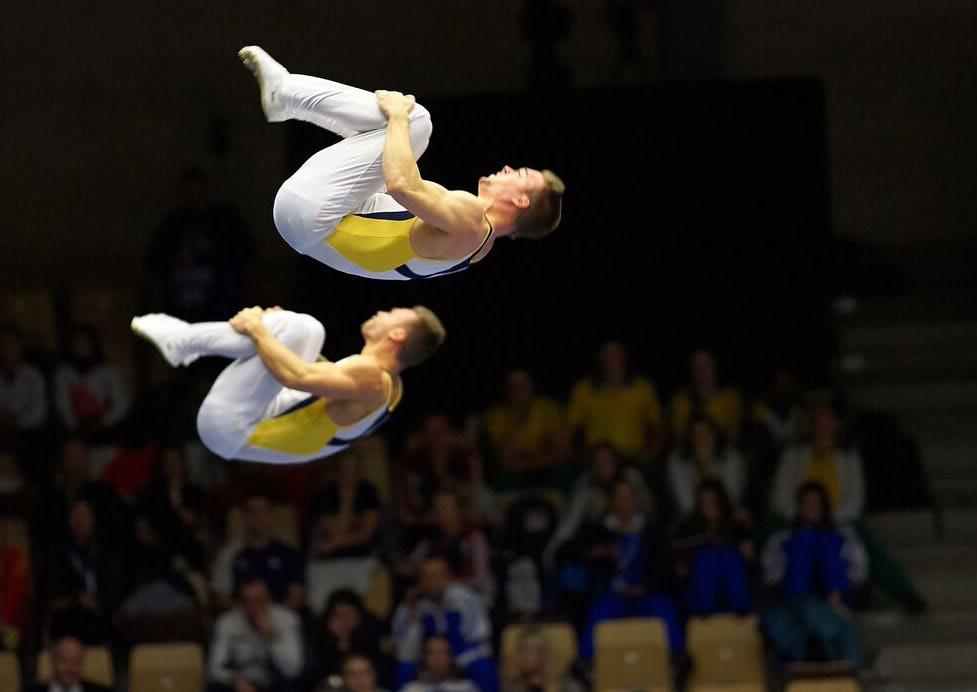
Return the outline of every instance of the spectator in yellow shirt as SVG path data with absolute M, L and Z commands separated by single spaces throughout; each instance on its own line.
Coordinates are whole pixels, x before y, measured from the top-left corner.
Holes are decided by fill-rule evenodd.
M 557 486 L 560 481 L 558 463 L 569 455 L 569 438 L 564 414 L 559 404 L 547 397 L 536 394 L 533 377 L 526 369 L 509 372 L 505 381 L 504 401 L 491 409 L 485 414 L 482 425 L 483 439 L 489 461 L 497 475 L 496 484 L 499 489 L 517 488 L 532 485 Z
M 593 445 L 599 442 L 609 442 L 625 456 L 655 458 L 660 451 L 663 443 L 661 406 L 656 389 L 648 379 L 628 373 L 628 353 L 624 345 L 614 340 L 601 345 L 598 356 L 598 377 L 578 381 L 571 394 L 569 408 L 569 421 L 574 433 L 581 436 L 586 445 Z
M 717 368 L 714 356 L 706 350 L 698 350 L 690 356 L 690 369 L 691 381 L 688 387 L 679 391 L 670 401 L 668 414 L 670 431 L 673 439 L 680 440 L 685 439 L 689 422 L 694 414 L 701 414 L 711 419 L 720 427 L 727 442 L 734 446 L 739 443 L 743 419 L 743 398 L 739 391 L 730 387 L 720 387 L 717 378 Z

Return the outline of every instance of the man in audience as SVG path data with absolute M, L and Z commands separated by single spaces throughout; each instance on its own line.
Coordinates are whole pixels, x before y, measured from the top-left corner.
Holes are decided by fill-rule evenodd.
M 360 476 L 359 459 L 351 451 L 330 463 L 335 476 L 326 485 L 315 501 L 316 524 L 309 542 L 308 564 L 306 569 L 307 601 L 311 610 L 317 614 L 322 612 L 331 594 L 340 589 L 352 589 L 362 596 L 366 595 L 374 572 L 378 565 L 375 554 L 379 546 L 380 504 L 376 486 Z
M 392 671 L 391 658 L 382 651 L 383 643 L 388 631 L 384 624 L 365 609 L 362 600 L 355 592 L 348 590 L 339 590 L 333 593 L 321 618 L 312 623 L 308 672 L 310 680 L 317 681 L 343 672 L 344 661 L 350 656 L 356 654 L 369 658 L 372 662 L 371 669 L 377 674 L 376 666 L 381 665 L 382 671 L 380 677 L 386 682 Z
M 483 432 L 489 459 L 495 474 L 493 485 L 498 490 L 522 489 L 528 486 L 560 487 L 561 482 L 561 469 L 559 463 L 569 455 L 569 440 L 563 413 L 557 403 L 549 398 L 535 394 L 532 375 L 526 370 L 514 370 L 506 376 L 504 401 L 487 412 L 483 421 Z
M 259 494 L 253 494 L 244 501 L 243 510 L 245 531 L 244 544 L 234 557 L 232 565 L 233 585 L 239 586 L 243 577 L 261 577 L 274 601 L 296 610 L 304 606 L 303 559 L 296 550 L 273 538 L 271 520 L 271 503 L 269 497 Z
M 643 457 L 652 458 L 658 455 L 664 441 L 662 433 L 662 410 L 656 389 L 648 379 L 630 373 L 628 367 L 629 354 L 625 346 L 612 340 L 600 346 L 598 358 L 598 377 L 584 379 L 575 386 L 571 394 L 568 414 L 570 424 L 576 434 L 581 435 L 585 444 L 592 445 L 602 442 L 610 442 L 625 456 L 635 459 Z
M 82 666 L 85 653 L 85 646 L 79 640 L 65 636 L 54 641 L 50 647 L 52 674 L 50 682 L 46 684 L 39 684 L 26 688 L 25 692 L 110 692 L 109 688 L 82 680 Z
M 426 652 L 422 644 L 432 636 L 443 637 L 450 645 L 449 661 L 452 657 L 482 692 L 498 692 L 498 675 L 491 651 L 491 622 L 481 597 L 467 587 L 453 582 L 448 564 L 442 557 L 431 557 L 420 566 L 418 584 L 407 595 L 394 614 L 393 629 L 396 656 L 398 661 L 397 680 L 401 685 L 417 677 L 419 663 L 428 663 L 421 656 Z M 436 653 L 440 662 L 444 653 Z
M 679 391 L 670 401 L 668 414 L 670 431 L 673 439 L 680 440 L 685 438 L 687 427 L 693 415 L 698 413 L 706 416 L 718 424 L 727 443 L 734 446 L 739 443 L 744 415 L 742 394 L 734 388 L 721 386 L 718 381 L 716 361 L 712 353 L 706 350 L 697 350 L 690 357 L 690 381 L 687 387 Z
M 601 621 L 634 617 L 659 617 L 666 625 L 671 655 L 677 657 L 685 653 L 684 641 L 675 606 L 669 599 L 673 589 L 674 563 L 670 549 L 663 534 L 655 526 L 651 518 L 640 512 L 634 488 L 628 482 L 620 480 L 612 488 L 610 509 L 601 524 L 589 530 L 575 542 L 586 556 L 591 591 L 596 595 L 581 640 L 580 655 L 590 661 L 594 656 L 594 630 Z
M 122 595 L 119 556 L 112 548 L 98 540 L 96 517 L 91 506 L 86 500 L 76 500 L 68 513 L 68 538 L 66 543 L 54 547 L 52 557 L 48 562 L 47 580 L 48 584 L 46 602 L 51 613 L 51 635 L 71 634 L 88 643 L 104 641 L 109 635 L 111 618 Z
M 456 662 L 452 646 L 447 638 L 435 635 L 427 638 L 424 642 L 421 661 L 418 671 L 418 679 L 402 687 L 402 692 L 479 692 L 480 688 L 464 676 Z
M 210 692 L 293 692 L 300 689 L 299 678 L 305 659 L 301 622 L 295 613 L 272 602 L 267 587 L 260 578 L 243 578 L 239 591 L 238 606 L 221 615 L 216 622 L 209 660 Z

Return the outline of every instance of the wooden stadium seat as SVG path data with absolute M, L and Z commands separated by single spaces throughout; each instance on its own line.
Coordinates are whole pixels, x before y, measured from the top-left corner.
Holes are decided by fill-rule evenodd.
M 384 620 L 389 617 L 393 609 L 393 586 L 391 573 L 385 565 L 377 561 L 370 583 L 369 589 L 363 600 L 364 608 L 378 618 Z
M 861 687 L 857 679 L 850 677 L 838 677 L 834 678 L 810 679 L 800 679 L 789 682 L 785 688 L 785 692 L 861 692 Z
M 664 622 L 657 618 L 634 618 L 601 622 L 597 625 L 595 633 L 595 645 L 594 685 L 597 692 L 610 692 L 639 689 L 645 692 L 671 692 L 672 688 L 668 641 Z
M 111 688 L 114 684 L 114 677 L 112 661 L 109 649 L 105 647 L 89 647 L 85 649 L 85 654 L 82 664 L 82 680 Z M 46 684 L 51 680 L 52 674 L 51 657 L 49 651 L 45 650 L 39 655 L 37 663 L 37 683 Z
M 574 630 L 568 623 L 558 622 L 557 623 L 523 624 L 511 624 L 505 627 L 501 636 L 501 660 L 503 676 L 507 679 L 516 676 L 516 656 L 518 641 L 525 632 L 535 630 L 549 642 L 549 648 L 551 673 L 556 680 L 565 677 L 573 663 L 578 657 L 577 639 Z
M 145 644 L 136 646 L 132 650 L 129 667 L 130 675 L 129 692 L 204 692 L 204 659 L 203 650 L 198 644 L 182 643 L 180 644 Z
M 71 321 L 75 323 L 84 323 L 93 325 L 101 335 L 106 358 L 118 367 L 128 377 L 132 377 L 132 349 L 133 337 L 130 327 L 130 321 L 135 309 L 134 293 L 127 286 L 75 286 L 70 295 L 70 307 Z
M 20 664 L 16 655 L 12 652 L 0 652 L 0 690 L 7 692 L 20 692 L 21 688 L 21 678 Z
M 274 505 L 271 509 L 271 519 L 272 533 L 275 538 L 296 549 L 301 548 L 297 515 L 295 509 L 289 505 Z M 234 507 L 229 513 L 227 519 L 227 538 L 228 542 L 244 538 L 244 521 L 243 512 L 240 507 Z
M 687 631 L 687 645 L 693 666 L 688 685 L 689 692 L 711 692 L 715 690 L 725 690 L 741 692 L 763 692 L 765 688 L 764 651 L 755 616 L 741 617 L 730 615 L 720 615 L 707 618 L 694 617 L 689 620 Z

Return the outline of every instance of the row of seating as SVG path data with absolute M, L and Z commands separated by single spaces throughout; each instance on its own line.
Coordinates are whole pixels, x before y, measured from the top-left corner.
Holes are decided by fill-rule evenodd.
M 716 616 L 709 618 L 694 618 L 689 621 L 687 641 L 694 665 L 688 686 L 689 692 L 764 692 L 766 687 L 762 644 L 755 617 Z M 646 692 L 672 692 L 666 631 L 662 622 L 652 617 L 604 622 L 598 626 L 593 688 L 598 692 L 641 689 Z M 144 644 L 135 646 L 130 657 L 129 674 L 131 692 L 202 692 L 204 679 L 204 651 L 198 644 L 177 643 L 173 644 Z M 503 676 L 515 675 L 515 653 L 518 641 L 528 626 L 538 628 L 550 645 L 551 664 L 557 676 L 565 676 L 577 657 L 577 640 L 573 630 L 566 622 L 542 625 L 511 624 L 502 631 L 501 660 Z M 83 679 L 111 687 L 114 681 L 111 655 L 106 647 L 92 647 L 87 650 L 82 669 Z M 849 677 L 823 680 L 795 680 L 788 685 L 787 692 L 859 692 L 858 683 Z M 2 653 L 0 657 L 0 689 L 20 692 L 20 663 L 13 653 Z M 51 661 L 45 652 L 38 660 L 37 679 L 44 684 L 51 679 Z
M 723 616 L 690 619 L 687 630 L 687 647 L 694 664 L 687 686 L 688 692 L 764 692 L 766 687 L 763 645 L 756 617 Z M 655 618 L 633 618 L 600 623 L 596 629 L 595 657 L 593 675 L 594 689 L 598 692 L 615 692 L 639 690 L 643 692 L 673 692 L 666 630 L 663 622 Z M 537 627 L 549 643 L 551 663 L 558 678 L 566 675 L 578 655 L 575 631 L 566 622 L 544 625 L 509 625 L 502 631 L 501 658 L 503 674 L 508 677 L 516 673 L 514 653 L 519 639 L 527 627 Z M 788 685 L 787 692 L 859 692 L 857 680 L 846 678 L 795 680 Z
M 134 647 L 131 654 L 129 666 L 129 692 L 203 692 L 205 676 L 204 671 L 204 651 L 199 645 L 187 643 L 145 644 Z M 115 683 L 110 652 L 105 647 L 92 647 L 87 650 L 82 668 L 82 678 L 88 681 L 110 687 Z M 4 652 L 0 654 L 0 690 L 7 692 L 21 692 L 21 674 L 19 661 L 13 653 Z M 38 660 L 38 682 L 45 683 L 51 679 L 51 661 L 45 653 Z

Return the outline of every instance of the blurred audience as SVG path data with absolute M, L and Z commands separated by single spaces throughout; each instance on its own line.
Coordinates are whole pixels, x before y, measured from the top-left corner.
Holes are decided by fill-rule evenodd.
M 766 630 L 775 649 L 788 661 L 799 662 L 815 660 L 846 661 L 858 666 L 859 654 L 856 627 L 848 607 L 857 586 L 864 582 L 867 575 L 867 558 L 854 530 L 835 527 L 827 489 L 815 480 L 802 485 L 795 494 L 797 505 L 796 517 L 790 529 L 775 534 L 768 540 L 763 552 L 764 584 L 778 592 L 780 601 L 764 615 Z
M 546 560 L 551 561 L 560 547 L 578 533 L 581 528 L 597 524 L 607 512 L 610 491 L 618 480 L 624 480 L 635 488 L 638 505 L 642 513 L 649 514 L 652 510 L 651 494 L 641 474 L 632 467 L 624 465 L 616 449 L 608 443 L 598 443 L 589 452 L 589 467 L 578 479 L 574 485 L 568 508 L 544 554 Z
M 256 255 L 252 237 L 240 213 L 234 206 L 215 201 L 211 182 L 206 171 L 199 167 L 192 167 L 183 172 L 178 182 L 178 205 L 165 215 L 152 237 L 145 259 L 146 279 L 144 302 L 146 309 L 166 312 L 192 322 L 228 318 L 243 304 L 250 267 Z
M 722 432 L 716 423 L 704 415 L 694 414 L 686 428 L 686 434 L 681 446 L 676 448 L 668 457 L 667 470 L 669 494 L 679 519 L 687 517 L 694 508 L 696 487 L 702 480 L 716 480 L 722 484 L 730 500 L 737 506 L 742 502 L 747 480 L 746 462 L 735 449 L 725 443 Z
M 477 686 L 473 681 L 465 678 L 455 658 L 452 644 L 444 636 L 432 635 L 423 642 L 420 664 L 418 668 L 417 679 L 402 687 L 402 692 L 481 692 L 487 688 Z
M 481 597 L 469 588 L 453 581 L 448 563 L 444 558 L 432 557 L 421 563 L 417 584 L 407 593 L 395 612 L 393 620 L 394 643 L 397 660 L 397 683 L 402 686 L 418 677 L 419 673 L 441 676 L 449 675 L 456 663 L 481 692 L 496 692 L 499 688 L 498 675 L 491 648 L 492 629 L 488 612 Z M 435 636 L 443 638 L 449 648 L 444 652 L 440 646 L 436 652 L 429 651 L 424 642 Z M 436 662 L 431 660 L 432 654 L 436 654 Z M 434 663 L 438 663 L 434 670 L 429 667 Z M 420 682 L 438 682 L 424 679 Z
M 45 598 L 50 616 L 49 629 L 52 638 L 70 634 L 88 644 L 101 643 L 107 640 L 111 632 L 111 618 L 123 594 L 123 588 L 120 555 L 115 548 L 99 539 L 94 509 L 88 501 L 79 499 L 74 501 L 69 510 L 67 538 L 64 542 L 54 545 L 47 566 Z
M 365 657 L 369 661 L 373 678 L 388 682 L 392 672 L 392 662 L 383 650 L 383 638 L 388 633 L 383 624 L 374 616 L 365 610 L 362 600 L 354 591 L 345 589 L 334 591 L 326 605 L 323 615 L 314 622 L 310 638 L 312 645 L 309 652 L 309 677 L 315 681 L 342 674 L 344 678 L 346 665 L 350 656 Z M 382 675 L 378 675 L 376 666 L 382 663 Z
M 448 563 L 456 580 L 470 588 L 484 598 L 490 606 L 495 596 L 495 580 L 492 572 L 490 546 L 484 532 L 468 520 L 457 494 L 447 489 L 442 489 L 434 496 L 435 528 L 429 535 L 418 542 L 406 559 L 407 563 L 402 571 L 412 575 L 421 561 L 428 557 L 436 555 L 441 557 Z
M 377 674 L 373 663 L 369 657 L 355 653 L 346 657 L 342 664 L 341 684 L 344 692 L 388 692 L 385 688 L 379 686 L 377 682 Z M 330 682 L 331 678 L 316 688 L 316 692 L 326 692 L 337 687 Z
M 612 444 L 620 453 L 633 460 L 657 457 L 663 447 L 662 410 L 657 391 L 650 381 L 629 371 L 629 354 L 624 344 L 611 340 L 599 348 L 597 377 L 583 379 L 576 384 L 571 393 L 568 412 L 569 422 L 574 432 L 589 446 L 605 442 Z
M 65 636 L 53 641 L 49 648 L 51 659 L 52 676 L 50 682 L 26 687 L 25 692 L 110 692 L 109 688 L 82 679 L 82 666 L 85 654 L 85 645 L 76 638 Z
M 21 647 L 27 628 L 31 624 L 33 611 L 32 594 L 32 570 L 27 552 L 21 547 L 15 544 L 12 538 L 14 520 L 8 517 L 0 517 L 0 650 L 15 651 Z
M 696 488 L 694 511 L 677 529 L 673 544 L 677 557 L 678 574 L 682 583 L 680 593 L 684 613 L 688 615 L 708 616 L 719 613 L 745 614 L 750 611 L 752 601 L 748 566 L 755 560 L 755 552 L 747 527 L 737 522 L 733 506 L 723 483 L 715 479 L 705 479 Z
M 600 524 L 588 530 L 577 540 L 578 550 L 585 555 L 588 566 L 588 579 L 592 593 L 596 595 L 581 637 L 580 654 L 587 660 L 592 660 L 594 653 L 594 630 L 601 621 L 635 617 L 658 617 L 666 624 L 670 649 L 673 656 L 684 654 L 684 641 L 676 609 L 667 596 L 673 592 L 674 563 L 672 553 L 663 533 L 655 526 L 653 518 L 640 512 L 636 491 L 628 482 L 619 479 L 611 489 L 609 510 Z
M 315 613 L 321 613 L 332 592 L 341 589 L 352 589 L 364 597 L 367 593 L 372 576 L 378 565 L 375 555 L 379 547 L 380 503 L 376 487 L 368 481 L 360 477 L 360 461 L 354 454 L 349 453 L 330 463 L 335 474 L 314 500 L 315 527 L 310 538 L 306 577 L 308 607 Z
M 272 602 L 268 589 L 261 579 L 253 578 L 242 581 L 238 590 L 238 605 L 220 616 L 215 624 L 209 659 L 209 671 L 211 682 L 208 692 L 298 692 L 301 688 L 300 677 L 305 660 L 301 621 L 295 613 Z
M 11 324 L 0 328 L 0 444 L 9 444 L 17 433 L 25 431 L 35 431 L 41 428 L 46 419 L 48 406 L 45 379 L 39 370 L 25 361 L 23 336 L 19 329 Z
M 243 504 L 244 535 L 241 547 L 235 552 L 230 564 L 232 579 L 221 576 L 216 577 L 214 583 L 218 586 L 230 583 L 235 589 L 247 580 L 261 579 L 275 602 L 298 611 L 304 604 L 305 598 L 303 558 L 295 549 L 274 538 L 272 532 L 271 502 L 268 496 L 253 493 Z M 217 592 L 226 598 L 226 593 Z
M 686 387 L 677 392 L 670 401 L 668 409 L 668 417 L 671 435 L 676 440 L 683 440 L 687 433 L 687 429 L 694 415 L 699 414 L 706 416 L 715 422 L 722 431 L 724 439 L 732 446 L 739 444 L 744 415 L 743 397 L 737 389 L 720 385 L 717 375 L 717 363 L 712 353 L 706 350 L 698 350 L 691 354 L 689 364 L 690 380 Z
M 54 383 L 54 399 L 61 423 L 67 431 L 95 442 L 107 442 L 105 434 L 123 419 L 129 410 L 129 396 L 120 371 L 115 365 L 106 361 L 101 339 L 95 328 L 90 325 L 74 325 L 70 332 L 64 354 L 55 372 Z
M 448 416 L 436 413 L 424 419 L 421 429 L 411 434 L 406 441 L 399 488 L 399 519 L 408 527 L 429 527 L 435 524 L 433 498 L 438 490 L 445 488 L 454 490 L 464 497 L 472 512 L 472 518 L 490 524 L 496 517 L 497 511 L 493 499 L 485 486 L 481 462 L 473 446 L 453 424 Z
M 557 670 L 551 649 L 551 643 L 542 628 L 528 627 L 521 632 L 516 643 L 514 674 L 503 682 L 502 692 L 584 692 L 585 688 L 582 684 Z
M 493 485 L 500 491 L 524 488 L 528 486 L 543 487 L 561 487 L 564 476 L 561 463 L 566 461 L 570 453 L 569 437 L 564 415 L 559 404 L 549 398 L 536 394 L 532 375 L 526 370 L 513 370 L 505 378 L 504 401 L 488 411 L 483 418 L 483 436 L 486 441 L 487 457 L 494 474 Z

